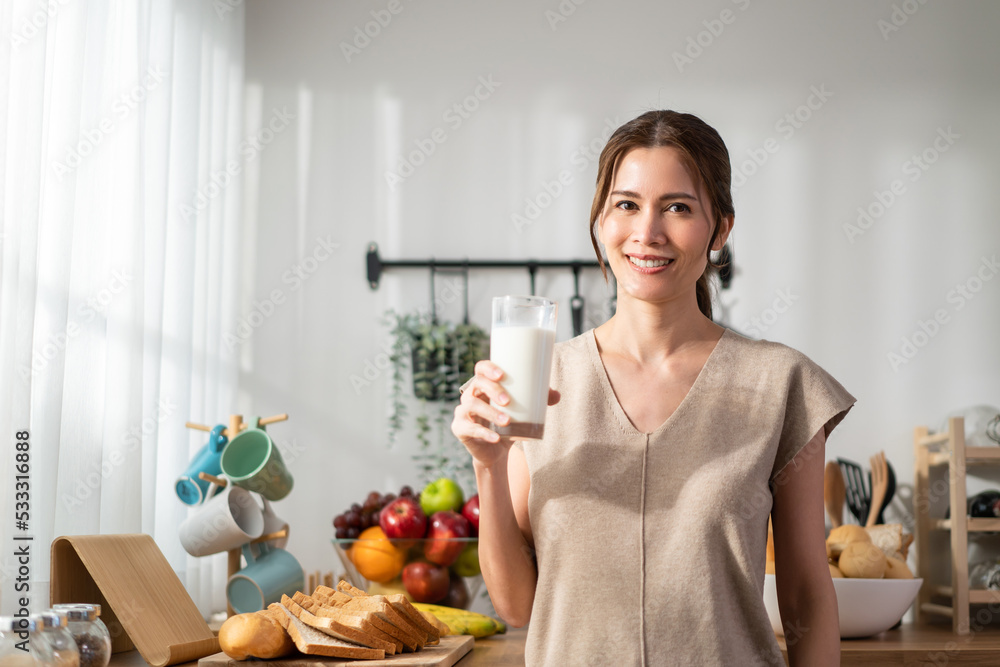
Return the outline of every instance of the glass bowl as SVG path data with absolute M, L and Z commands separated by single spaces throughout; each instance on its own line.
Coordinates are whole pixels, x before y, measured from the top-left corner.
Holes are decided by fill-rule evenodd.
M 391 539 L 382 537 L 375 539 L 332 539 L 334 549 L 343 567 L 347 582 L 372 594 L 387 594 L 402 593 L 410 600 L 468 609 L 481 589 L 484 582 L 478 566 L 478 538 Z M 449 572 L 449 590 L 446 598 L 435 600 L 425 594 L 442 586 L 439 572 L 437 585 L 429 584 L 422 587 L 424 599 L 418 599 L 407 590 L 402 579 L 402 571 L 408 564 L 420 562 L 432 565 L 431 561 Z M 419 582 L 424 579 L 432 579 L 425 574 L 435 568 L 424 566 L 422 575 L 414 578 Z

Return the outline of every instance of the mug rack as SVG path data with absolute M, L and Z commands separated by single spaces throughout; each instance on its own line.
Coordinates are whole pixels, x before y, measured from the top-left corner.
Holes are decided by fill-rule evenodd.
M 229 420 L 229 426 L 221 432 L 225 437 L 230 438 L 249 428 L 249 424 L 243 421 L 242 415 L 236 414 L 231 414 Z M 241 569 L 241 549 L 228 549 L 227 556 L 227 580 Z M 287 523 L 284 528 L 273 533 L 265 534 L 251 541 L 250 545 L 288 537 L 290 529 Z M 199 478 L 220 489 L 224 488 L 228 484 L 228 480 L 200 471 Z M 263 426 L 288 420 L 288 413 L 283 413 L 269 417 L 261 418 L 257 424 Z M 211 432 L 212 427 L 189 421 L 184 424 L 186 428 L 207 432 Z M 227 615 L 233 616 L 235 612 L 227 599 Z M 208 496 L 214 495 L 214 489 L 209 491 Z

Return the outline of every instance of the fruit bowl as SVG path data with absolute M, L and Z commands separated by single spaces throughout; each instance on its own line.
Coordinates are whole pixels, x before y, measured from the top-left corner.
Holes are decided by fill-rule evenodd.
M 468 609 L 482 586 L 483 579 L 479 569 L 477 538 L 446 538 L 392 539 L 382 536 L 372 539 L 332 539 L 334 550 L 342 563 L 348 582 L 373 594 L 403 593 L 412 601 L 423 602 Z
M 876 635 L 894 626 L 911 606 L 921 587 L 923 579 L 887 579 L 833 578 L 837 597 L 841 638 L 861 638 Z M 764 603 L 775 634 L 783 634 L 778 605 L 774 574 L 765 574 L 764 589 Z

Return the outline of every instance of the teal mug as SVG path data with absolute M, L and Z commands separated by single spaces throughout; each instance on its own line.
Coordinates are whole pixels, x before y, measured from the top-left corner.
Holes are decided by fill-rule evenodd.
M 236 485 L 259 494 L 271 501 L 281 500 L 292 490 L 293 480 L 284 463 L 276 444 L 259 424 L 259 418 L 255 418 L 250 422 L 253 426 L 231 438 L 222 453 L 220 461 L 221 472 Z
M 226 590 L 228 601 L 236 613 L 249 613 L 266 609 L 269 604 L 281 601 L 282 595 L 292 596 L 295 592 L 303 590 L 305 585 L 304 570 L 292 554 L 285 550 L 272 547 L 265 543 L 258 545 L 259 555 L 255 558 L 248 544 L 244 544 L 242 548 L 243 554 L 247 561 L 247 566 L 228 579 Z

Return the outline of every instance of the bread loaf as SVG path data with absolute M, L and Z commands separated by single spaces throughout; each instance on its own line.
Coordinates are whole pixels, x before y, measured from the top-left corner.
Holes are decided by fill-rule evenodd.
M 851 578 L 865 578 L 878 579 L 882 578 L 886 568 L 887 559 L 882 550 L 869 542 L 861 541 L 847 543 L 842 552 L 838 562 L 838 567 L 845 576 Z
M 286 656 L 293 652 L 295 647 L 291 638 L 281 625 L 264 612 L 236 614 L 223 623 L 219 631 L 219 639 L 221 650 L 234 660 L 245 660 L 249 658 L 270 659 Z

